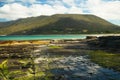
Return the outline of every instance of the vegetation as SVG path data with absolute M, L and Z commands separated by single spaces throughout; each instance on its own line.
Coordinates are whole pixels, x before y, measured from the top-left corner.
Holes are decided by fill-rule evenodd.
M 62 46 L 52 45 L 48 47 L 51 49 L 59 49 L 64 48 Z
M 46 58 L 44 59 L 48 62 L 43 61 L 41 64 L 38 64 L 34 62 L 36 57 L 34 52 L 33 52 L 35 48 L 34 45 L 18 45 L 20 46 L 16 45 L 12 45 L 10 46 L 0 46 L 0 80 L 52 80 L 51 77 L 54 76 L 54 75 L 49 72 L 50 66 L 47 64 L 51 63 L 51 58 Z M 7 56 L 8 55 L 10 56 Z
M 99 64 L 100 65 L 108 68 L 112 68 L 118 71 L 120 71 L 120 54 L 115 54 L 106 52 L 104 51 L 99 50 L 95 51 L 91 51 L 89 54 L 92 61 Z
M 9 80 L 9 73 L 7 64 L 7 60 L 3 61 L 0 65 L 0 78 L 2 78 L 4 80 Z
M 112 37 L 106 37 L 107 39 L 99 37 L 99 39 L 100 42 L 97 41 L 96 43 L 96 41 L 90 44 L 94 44 L 95 50 L 97 51 L 90 51 L 88 47 L 89 46 L 83 45 L 84 43 L 81 45 L 80 41 L 77 45 L 76 43 L 74 44 L 64 46 L 55 44 L 56 45 L 48 45 L 48 47 L 47 48 L 43 47 L 43 49 L 37 44 L 32 44 L 14 45 L 0 46 L 0 80 L 53 80 L 57 77 L 59 77 L 55 74 L 53 74 L 51 73 L 53 69 L 58 69 L 64 66 L 58 66 L 57 64 L 58 60 L 61 61 L 59 60 L 65 59 L 65 57 L 63 56 L 73 55 L 77 56 L 80 55 L 82 56 L 88 54 L 90 55 L 91 61 L 92 61 L 100 65 L 105 67 L 114 69 L 120 72 L 120 54 L 116 54 L 99 50 L 102 48 L 99 48 L 96 50 L 97 47 L 95 45 L 99 45 L 102 39 L 102 43 L 103 42 L 101 46 L 103 47 L 102 49 L 109 51 L 109 47 L 113 47 L 111 48 L 114 50 L 113 48 L 117 48 L 119 51 L 119 37 L 117 37 L 110 39 Z M 38 50 L 39 50 L 38 52 L 34 52 Z M 106 47 L 104 49 L 103 45 L 104 46 Z M 112 44 L 110 42 L 111 42 L 112 40 Z M 118 45 L 117 47 L 115 46 Z M 117 50 L 116 51 L 119 53 Z M 75 63 L 76 65 L 76 60 Z M 79 64 L 78 67 L 79 69 Z M 109 42 L 107 43 L 105 42 Z M 64 60 L 63 62 L 65 62 Z M 103 41 L 104 40 L 106 41 Z M 111 41 L 108 41 L 109 40 Z M 104 42 L 104 45 L 103 44 Z M 66 58 L 67 59 L 67 56 Z M 70 62 L 71 64 L 71 61 Z M 74 64 L 73 65 L 74 67 Z
M 88 15 L 72 14 L 55 14 L 57 15 L 47 16 L 32 17 L 30 18 L 20 19 L 15 21 L 11 21 L 2 23 L 0 23 L 0 35 L 27 35 L 44 34 L 80 34 L 97 33 L 120 33 L 120 27 L 112 24 L 96 16 L 92 15 Z
M 11 80 L 15 79 L 15 76 L 17 76 L 24 73 L 25 72 L 19 71 L 21 70 L 14 71 L 10 71 L 8 67 L 8 60 L 4 60 L 0 65 L 0 80 L 2 79 L 3 80 Z

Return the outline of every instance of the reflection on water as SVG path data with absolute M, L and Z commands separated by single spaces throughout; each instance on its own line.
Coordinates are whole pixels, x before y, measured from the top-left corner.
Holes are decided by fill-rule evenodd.
M 56 76 L 56 79 L 57 80 L 57 78 L 60 78 L 62 80 L 120 80 L 120 73 L 118 72 L 116 72 L 113 70 L 112 69 L 110 70 L 106 68 L 102 68 L 102 67 L 90 61 L 87 55 L 82 56 L 78 55 L 80 56 L 70 56 L 72 55 L 66 56 L 60 56 L 58 57 L 57 55 L 57 57 L 54 55 L 50 57 L 49 58 L 49 54 L 48 56 L 44 56 L 43 58 L 41 57 L 36 59 L 35 62 L 37 63 L 41 62 L 40 63 L 44 61 L 44 63 L 45 63 L 49 66 L 49 70 L 48 68 L 49 72 L 50 72 Z
M 68 46 L 70 47 L 66 47 L 67 50 L 63 49 L 62 51 L 58 51 L 57 49 L 53 49 L 57 51 L 58 52 L 54 52 L 54 51 L 50 53 L 48 49 L 49 46 L 47 45 L 22 45 L 16 46 L 18 45 L 10 46 L 1 46 L 0 49 L 1 57 L 6 58 L 10 56 L 8 54 L 11 54 L 10 58 L 11 57 L 13 61 L 10 61 L 15 63 L 13 66 L 16 64 L 16 65 L 18 65 L 13 68 L 15 71 L 16 67 L 18 71 L 20 69 L 26 70 L 29 69 L 31 64 L 29 64 L 30 60 L 29 57 L 31 52 L 35 57 L 35 60 L 32 62 L 35 62 L 35 66 L 36 76 L 38 75 L 39 77 L 40 78 L 35 80 L 42 80 L 41 77 L 41 73 L 43 77 L 46 77 L 46 75 L 52 74 L 54 78 L 51 80 L 120 80 L 120 73 L 115 71 L 111 69 L 104 68 L 90 61 L 89 56 L 84 54 L 86 50 L 87 53 L 87 49 L 85 44 L 79 44 L 79 46 L 73 46 L 73 44 L 72 44 Z M 26 75 L 29 76 L 27 74 L 23 74 L 25 77 Z M 76 51 L 77 49 L 78 51 L 78 52 Z M 22 75 L 19 76 L 22 77 Z M 9 65 L 10 66 L 11 68 L 11 65 Z M 61 43 L 60 45 L 62 45 Z M 78 54 L 79 52 L 79 56 Z

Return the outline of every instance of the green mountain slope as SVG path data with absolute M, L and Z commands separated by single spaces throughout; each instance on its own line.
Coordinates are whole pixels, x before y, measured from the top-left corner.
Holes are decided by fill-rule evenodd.
M 45 16 L 33 17 L 29 18 L 21 19 L 14 21 L 7 22 L 3 24 L 4 23 L 0 23 L 0 35 L 28 35 L 45 34 L 77 34 L 94 33 L 120 33 L 120 27 L 112 24 L 106 21 L 105 20 L 93 15 L 88 15 L 72 14 L 58 14 L 50 16 Z

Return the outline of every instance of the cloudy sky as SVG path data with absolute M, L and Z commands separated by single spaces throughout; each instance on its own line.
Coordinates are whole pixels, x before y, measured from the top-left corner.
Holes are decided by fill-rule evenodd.
M 115 24 L 120 25 L 120 0 L 0 0 L 0 21 L 4 21 L 15 20 L 20 18 L 24 18 L 34 16 L 46 15 L 61 14 L 93 14 L 109 21 Z

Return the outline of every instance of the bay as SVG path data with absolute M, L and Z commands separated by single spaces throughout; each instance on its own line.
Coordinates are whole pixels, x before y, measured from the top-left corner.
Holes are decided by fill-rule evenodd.
M 119 36 L 120 34 L 76 34 L 74 35 L 10 35 L 4 36 L 6 35 L 1 35 L 0 38 L 1 42 L 3 40 L 39 40 L 52 39 L 85 39 L 87 35 L 88 36 L 98 36 L 96 37 L 103 36 L 114 36 L 112 35 L 117 36 Z
M 85 39 L 86 37 L 86 35 L 18 35 L 12 36 L 14 35 L 10 36 L 12 35 L 8 36 L 0 36 L 0 40 L 38 40 L 51 39 Z

